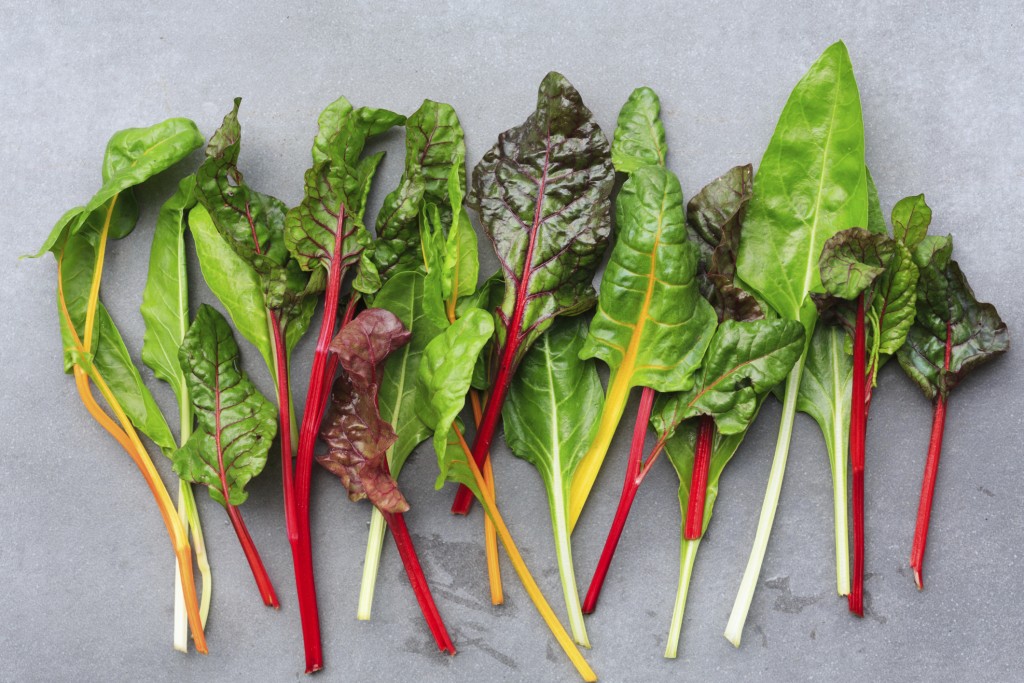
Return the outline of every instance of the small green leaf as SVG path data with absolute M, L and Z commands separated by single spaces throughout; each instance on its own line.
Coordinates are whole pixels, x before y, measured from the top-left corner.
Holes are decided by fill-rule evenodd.
M 884 235 L 876 234 L 860 228 L 850 228 L 836 234 L 825 243 L 819 259 L 820 277 L 826 291 L 833 296 L 848 300 L 855 299 L 872 285 L 879 276 L 886 271 L 896 249 L 894 241 Z
M 652 165 L 665 166 L 667 149 L 664 125 L 660 118 L 660 101 L 656 93 L 648 87 L 640 87 L 633 91 L 620 111 L 618 118 L 611 150 L 612 160 L 616 170 L 625 173 L 631 173 L 644 166 Z
M 241 369 L 239 351 L 227 322 L 214 308 L 204 304 L 200 308 L 181 346 L 179 358 L 187 380 L 197 420 L 197 428 L 189 440 L 173 455 L 174 469 L 184 480 L 206 485 L 212 498 L 222 504 L 240 505 L 248 498 L 244 486 L 264 469 L 269 448 L 277 431 L 276 409 L 255 387 Z
M 910 250 L 913 251 L 925 236 L 931 223 L 932 213 L 925 201 L 924 194 L 903 198 L 893 208 L 891 218 L 894 236 Z

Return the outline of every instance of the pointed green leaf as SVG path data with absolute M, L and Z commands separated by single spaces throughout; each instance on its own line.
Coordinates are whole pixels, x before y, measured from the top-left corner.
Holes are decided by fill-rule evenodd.
M 241 369 L 239 350 L 226 320 L 213 308 L 205 304 L 200 307 L 181 347 L 179 358 L 186 377 L 197 420 L 197 429 L 187 442 L 173 456 L 175 472 L 185 480 L 206 485 L 212 498 L 225 505 L 225 483 L 227 493 L 226 500 L 232 505 L 239 505 L 247 499 L 245 485 L 263 470 L 269 449 L 277 430 L 276 409 L 255 387 Z
M 656 93 L 648 87 L 640 87 L 633 91 L 620 111 L 618 118 L 611 150 L 612 160 L 616 170 L 625 173 L 631 173 L 644 166 L 652 165 L 665 166 L 667 151 L 664 126 L 660 118 L 660 101 Z
M 893 208 L 891 218 L 894 236 L 912 252 L 924 238 L 931 223 L 932 213 L 925 201 L 924 194 L 903 198 Z

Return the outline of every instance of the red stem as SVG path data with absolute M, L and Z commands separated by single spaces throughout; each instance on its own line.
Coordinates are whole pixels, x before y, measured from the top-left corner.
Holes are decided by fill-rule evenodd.
M 238 509 L 234 505 L 227 504 L 226 509 L 236 534 L 239 540 L 256 582 L 262 599 L 267 606 L 279 608 L 279 603 L 270 579 L 263 564 L 259 554 Z
M 931 437 L 926 461 L 910 563 L 918 589 L 923 589 L 923 562 L 940 457 L 941 453 L 946 413 L 947 397 L 941 389 L 936 396 Z M 944 363 L 944 369 L 949 370 L 951 353 L 952 327 L 947 321 L 947 332 Z
M 645 387 L 642 393 L 631 445 L 623 487 L 618 506 L 605 544 L 582 607 L 584 613 L 591 614 L 594 610 L 632 505 L 639 487 L 650 467 L 643 466 L 642 459 L 643 446 L 656 392 L 652 388 Z
M 413 543 L 406 526 L 403 513 L 392 513 L 381 511 L 397 547 L 411 585 L 424 617 L 440 651 L 454 655 L 456 650 L 430 592 L 429 585 L 420 565 Z
M 695 540 L 700 538 L 703 532 L 703 524 L 706 495 L 715 429 L 714 419 L 708 415 L 701 415 L 695 448 L 695 457 L 691 481 L 686 519 L 684 531 L 684 537 L 689 540 Z
M 852 497 L 854 552 L 854 561 L 851 588 L 848 600 L 849 610 L 859 616 L 863 615 L 864 547 L 864 486 L 866 419 L 866 354 L 864 297 L 862 293 L 857 300 L 857 309 L 853 348 L 853 377 L 849 439 L 849 453 L 852 472 Z
M 506 327 L 506 341 L 501 353 L 498 370 L 482 420 L 475 436 L 472 452 L 473 459 L 481 469 L 487 458 L 511 379 L 516 369 L 518 351 L 523 341 L 522 326 L 526 306 L 531 297 L 529 289 L 533 272 L 533 260 L 545 196 L 551 146 L 548 136 L 544 167 L 539 180 L 533 220 L 524 261 L 524 271 L 518 283 L 516 299 L 513 314 Z M 452 507 L 453 514 L 467 514 L 475 497 L 466 485 L 460 485 Z

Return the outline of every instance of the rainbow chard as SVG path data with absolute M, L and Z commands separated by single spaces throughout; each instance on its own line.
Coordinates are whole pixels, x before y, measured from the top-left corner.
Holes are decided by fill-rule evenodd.
M 289 380 L 289 358 L 291 350 L 308 328 L 318 298 L 312 295 L 324 285 L 322 276 L 311 277 L 289 253 L 285 232 L 286 206 L 278 200 L 250 189 L 238 168 L 241 132 L 238 115 L 239 97 L 207 145 L 206 160 L 196 172 L 198 205 L 190 215 L 190 224 L 206 283 L 225 306 L 236 327 L 261 353 L 275 381 L 280 425 L 282 480 L 286 532 L 291 546 L 308 673 L 323 667 L 312 565 L 302 543 L 296 502 L 292 450 L 296 435 Z
M 521 125 L 502 133 L 474 170 L 469 202 L 479 213 L 485 231 L 495 249 L 505 278 L 505 296 L 498 314 L 496 358 L 497 368 L 473 447 L 473 456 L 478 466 L 485 462 L 512 378 L 525 352 L 559 315 L 576 315 L 589 309 L 596 301 L 591 281 L 604 252 L 611 231 L 610 198 L 614 177 L 607 139 L 575 89 L 561 74 L 550 72 L 540 84 L 536 111 Z M 452 509 L 454 513 L 467 514 L 473 498 L 471 490 L 461 485 Z
M 501 516 L 492 493 L 464 437 L 458 418 L 464 407 L 478 357 L 494 333 L 493 316 L 479 309 L 471 309 L 428 344 L 421 358 L 417 375 L 417 410 L 420 417 L 431 429 L 440 472 L 436 484 L 438 490 L 449 480 L 467 487 L 480 502 L 486 514 L 493 520 L 495 531 L 529 596 L 558 642 L 585 681 L 596 681 L 595 675 L 559 621 L 530 573 Z
M 309 513 L 313 455 L 317 435 L 338 361 L 328 353 L 328 345 L 336 333 L 336 322 L 342 284 L 349 269 L 358 265 L 359 273 L 352 285 L 364 291 L 372 291 L 379 287 L 379 275 L 365 251 L 371 240 L 363 222 L 366 200 L 372 180 L 383 153 L 362 157 L 366 140 L 404 122 L 404 117 L 386 110 L 365 107 L 355 108 L 344 98 L 340 98 L 325 108 L 318 119 L 319 129 L 312 148 L 313 165 L 305 174 L 304 197 L 298 206 L 289 211 L 285 220 L 285 243 L 299 267 L 312 273 L 310 282 L 326 282 L 324 313 L 314 353 L 299 439 L 294 484 L 296 572 L 307 584 L 312 596 L 307 595 L 302 617 L 308 644 L 318 634 Z M 354 313 L 357 297 L 354 292 L 341 323 L 342 328 Z M 315 670 L 321 663 L 311 663 L 307 646 L 307 670 Z
M 211 497 L 225 508 L 249 564 L 264 603 L 275 608 L 279 606 L 271 581 L 237 507 L 247 499 L 246 484 L 263 470 L 276 429 L 275 410 L 272 404 L 262 396 L 241 369 L 239 350 L 227 321 L 213 307 L 202 305 L 184 338 L 179 353 L 179 359 L 197 421 L 197 429 L 173 457 L 175 471 L 183 480 L 207 486 Z
M 818 314 L 811 294 L 823 292 L 816 261 L 826 240 L 840 230 L 867 224 L 867 186 L 864 159 L 864 134 L 859 94 L 846 46 L 840 41 L 827 48 L 792 91 L 755 177 L 753 194 L 746 216 L 737 259 L 737 274 L 742 283 L 783 318 L 803 323 L 806 343 L 810 342 Z M 780 496 L 807 351 L 806 347 L 787 378 L 777 444 L 754 543 L 724 636 L 738 647 L 757 583 Z
M 568 514 L 569 493 L 573 474 L 587 448 L 596 425 L 603 393 L 595 361 L 579 359 L 579 351 L 586 336 L 586 325 L 583 321 L 566 319 L 555 323 L 525 356 L 510 389 L 503 411 L 503 420 L 506 441 L 513 452 L 536 467 L 545 485 L 549 502 L 560 575 L 571 629 L 576 643 L 590 647 L 583 619 L 572 560 Z
M 132 188 L 177 163 L 202 144 L 202 137 L 192 120 L 170 119 L 150 127 L 121 130 L 111 138 L 105 151 L 101 187 L 86 205 L 69 210 L 62 216 L 37 254 L 52 252 L 57 260 L 57 298 L 66 373 L 74 374 L 77 392 L 90 414 L 120 444 L 140 470 L 156 502 L 174 548 L 187 618 L 197 650 L 206 654 L 207 649 L 192 570 L 192 553 L 187 526 L 181 520 L 140 437 L 140 432 L 151 438 L 166 454 L 177 448 L 172 433 L 131 357 L 122 337 L 99 297 L 107 242 L 130 235 L 139 216 Z M 110 417 L 92 393 L 93 386 L 99 391 L 114 417 Z
M 380 416 L 378 399 L 384 361 L 396 350 L 408 344 L 412 335 L 394 314 L 382 309 L 366 309 L 345 326 L 331 342 L 330 351 L 338 356 L 342 371 L 334 384 L 329 411 L 320 435 L 328 447 L 327 453 L 316 458 L 319 463 L 340 478 L 352 501 L 368 499 L 382 515 L 390 528 L 420 606 L 440 650 L 455 655 L 454 646 L 435 605 L 403 517 L 409 507 L 389 469 L 387 453 L 399 438 L 392 426 Z
M 897 357 L 902 368 L 934 404 L 934 418 L 926 462 L 910 562 L 918 588 L 923 588 L 923 561 L 944 430 L 948 394 L 977 366 L 1002 354 L 1009 348 L 1009 335 L 1005 324 L 991 304 L 979 302 L 956 261 L 951 258 L 952 238 L 925 237 L 914 252 L 915 262 L 920 269 L 915 320 Z
M 602 279 L 597 309 L 580 357 L 602 359 L 611 369 L 599 425 L 572 481 L 570 524 L 576 525 L 634 386 L 645 386 L 636 431 L 619 508 L 591 589 L 600 589 L 599 574 L 605 571 L 639 483 L 639 460 L 655 391 L 664 392 L 685 390 L 693 386 L 693 376 L 715 329 L 715 311 L 701 296 L 696 281 L 698 250 L 687 238 L 683 197 L 679 179 L 662 165 L 637 166 L 639 157 L 664 160 L 665 150 L 657 97 L 648 87 L 635 90 L 621 111 L 612 150 L 621 170 L 634 169 L 616 198 L 617 239 Z M 645 152 L 641 152 L 636 136 L 637 120 L 656 122 Z
M 186 215 L 195 203 L 195 177 L 190 175 L 181 181 L 177 192 L 160 209 L 153 237 L 147 278 L 140 311 L 145 322 L 145 332 L 141 354 L 142 359 L 157 377 L 170 385 L 178 401 L 180 425 L 179 444 L 183 445 L 192 435 L 194 416 L 186 379 L 178 359 L 178 352 L 190 324 L 186 249 L 184 235 L 187 224 Z M 212 576 L 192 487 L 187 481 L 179 478 L 178 511 L 180 523 L 188 526 L 203 584 L 200 613 L 204 626 L 208 615 L 212 593 Z M 180 651 L 187 651 L 187 620 L 180 574 L 175 572 L 174 646 Z M 167 449 L 164 454 L 173 455 L 173 449 Z

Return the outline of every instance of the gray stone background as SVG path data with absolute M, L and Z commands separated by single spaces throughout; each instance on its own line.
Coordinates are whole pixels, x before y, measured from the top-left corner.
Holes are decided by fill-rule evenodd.
M 96 191 L 104 143 L 114 131 L 175 116 L 192 117 L 209 136 L 237 94 L 243 96 L 243 171 L 252 186 L 297 203 L 318 111 L 336 97 L 410 113 L 426 97 L 452 102 L 467 131 L 468 162 L 474 165 L 499 132 L 520 122 L 533 108 L 537 84 L 548 70 L 560 70 L 575 84 L 610 136 L 620 104 L 636 85 L 650 85 L 662 96 L 671 160 L 688 196 L 734 164 L 759 161 L 790 88 L 828 43 L 842 37 L 851 51 L 863 102 L 868 157 L 886 213 L 900 196 L 925 192 L 934 212 L 934 229 L 957 237 L 957 255 L 981 299 L 995 302 L 1019 343 L 1022 240 L 1022 4 L 941 2 L 629 3 L 339 3 L 9 2 L 0 3 L 0 177 L 5 265 L 0 270 L 6 322 L 0 329 L 2 456 L 0 460 L 0 678 L 7 680 L 301 680 L 302 649 L 276 463 L 253 485 L 244 512 L 282 601 L 280 613 L 262 607 L 225 514 L 204 494 L 198 496 L 215 573 L 208 657 L 171 651 L 172 555 L 157 510 L 132 462 L 86 414 L 61 363 L 53 260 L 15 260 L 38 246 L 61 213 Z M 835 593 L 830 484 L 823 442 L 812 420 L 799 415 L 781 505 L 741 649 L 735 651 L 721 636 L 751 543 L 769 468 L 779 410 L 771 401 L 722 481 L 717 513 L 697 562 L 678 661 L 661 658 L 677 580 L 679 521 L 675 474 L 661 461 L 639 494 L 597 613 L 589 619 L 591 664 L 604 680 L 1009 680 L 1021 675 L 1021 605 L 1021 366 L 1015 352 L 978 372 L 953 395 L 926 564 L 926 590 L 916 591 L 907 564 L 931 415 L 930 406 L 893 363 L 882 372 L 869 427 L 867 619 L 855 620 Z M 576 674 L 549 635 L 506 562 L 506 606 L 488 605 L 479 508 L 468 520 L 448 515 L 451 492 L 434 493 L 435 462 L 428 446 L 418 450 L 401 479 L 414 507 L 409 523 L 439 604 L 460 651 L 454 659 L 436 653 L 390 541 L 385 551 L 372 622 L 354 620 L 369 508 L 347 502 L 337 481 L 318 471 L 314 489 L 315 552 L 327 669 L 318 680 L 572 681 Z M 110 246 L 102 295 L 135 355 L 142 341 L 140 302 L 155 211 L 198 156 L 138 190 L 144 211 L 139 230 Z M 495 453 L 499 499 L 525 556 L 559 614 L 563 611 L 546 506 L 538 475 L 500 446 Z M 635 396 L 574 540 L 581 592 L 594 568 L 620 489 Z M 369 214 L 401 172 L 402 135 L 396 131 L 379 145 L 388 150 Z M 302 405 L 313 334 L 295 352 L 294 387 Z M 265 392 L 272 387 L 255 351 L 243 347 L 247 367 Z M 212 299 L 193 268 L 193 305 Z M 174 415 L 172 393 L 153 381 L 157 399 Z

